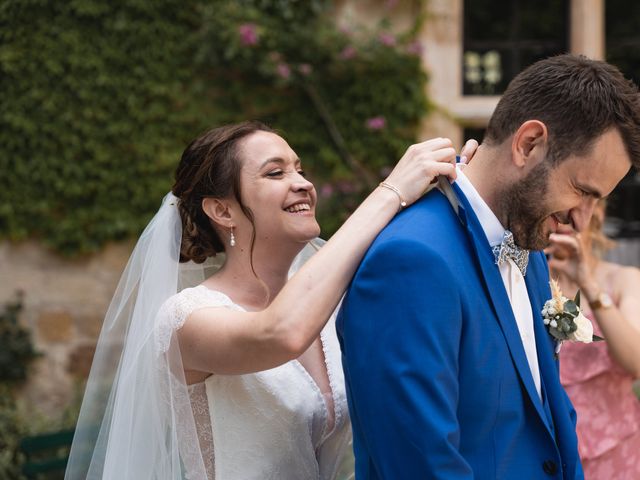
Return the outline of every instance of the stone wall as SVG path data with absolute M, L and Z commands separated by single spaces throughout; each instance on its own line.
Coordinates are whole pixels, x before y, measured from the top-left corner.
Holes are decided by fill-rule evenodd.
M 16 291 L 23 290 L 25 307 L 20 319 L 32 331 L 35 347 L 43 355 L 34 362 L 33 369 L 21 395 L 28 403 L 50 416 L 56 416 L 73 401 L 77 388 L 86 379 L 104 316 L 122 271 L 133 247 L 133 242 L 110 245 L 98 254 L 79 259 L 68 259 L 48 251 L 36 242 L 30 241 L 16 245 L 0 241 L 0 307 L 15 296 Z M 391 14 L 393 30 L 401 31 L 411 24 L 412 18 L 419 13 L 414 2 L 401 2 L 391 10 L 387 2 L 380 0 L 342 0 L 337 2 L 337 22 L 358 18 L 358 22 L 373 26 L 382 17 Z
M 16 291 L 24 291 L 24 308 L 20 320 L 31 330 L 35 346 L 42 356 L 35 360 L 29 378 L 21 394 L 27 403 L 48 416 L 55 417 L 72 402 L 76 391 L 88 374 L 95 346 L 102 324 L 103 318 L 120 276 L 133 247 L 133 243 L 111 244 L 98 254 L 78 259 L 67 259 L 48 251 L 33 241 L 15 245 L 4 242 L 0 244 L 0 306 L 15 297 Z

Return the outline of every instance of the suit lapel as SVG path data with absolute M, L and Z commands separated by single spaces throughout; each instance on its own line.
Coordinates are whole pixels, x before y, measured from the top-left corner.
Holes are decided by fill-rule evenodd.
M 533 314 L 534 326 L 539 364 L 542 372 L 544 364 L 545 370 L 549 367 L 555 370 L 554 353 L 555 343 L 544 325 L 542 318 L 541 311 L 545 301 L 551 298 L 550 288 L 545 284 L 541 286 L 538 281 L 541 278 L 548 278 L 546 262 L 539 260 L 540 253 L 531 253 L 528 274 L 525 279 Z
M 527 393 L 531 401 L 543 422 L 549 430 L 549 425 L 536 389 L 510 302 L 488 241 L 479 222 L 466 198 L 458 186 L 454 184 L 453 187 L 460 202 L 460 207 L 458 213 L 461 222 L 465 225 L 472 240 L 484 279 L 486 288 L 493 305 L 498 321 L 502 330 L 514 364 Z
M 548 405 L 553 405 L 554 390 L 550 386 L 555 383 L 551 381 L 553 376 L 557 376 L 557 369 L 555 366 L 554 355 L 555 343 L 544 325 L 541 313 L 541 311 L 545 301 L 551 298 L 550 290 L 547 284 L 540 284 L 539 280 L 543 278 L 548 278 L 548 268 L 545 261 L 538 261 L 542 254 L 538 252 L 531 252 L 528 270 L 525 280 L 533 315 L 534 329 L 534 333 L 536 341 L 536 348 L 541 381 L 546 393 L 545 400 Z M 549 422 L 553 422 L 553 416 Z M 550 408 L 549 412 L 552 413 Z
M 577 441 L 575 433 L 575 426 L 570 415 L 571 407 L 565 392 L 560 383 L 558 365 L 554 357 L 555 341 L 549 334 L 542 320 L 540 311 L 545 301 L 551 298 L 550 287 L 535 280 L 548 277 L 548 267 L 542 253 L 535 253 L 530 260 L 531 276 L 527 275 L 527 286 L 534 311 L 534 324 L 541 378 L 547 395 L 547 402 L 555 430 L 555 438 L 562 457 L 566 461 L 565 478 L 574 478 L 576 474 L 576 463 Z

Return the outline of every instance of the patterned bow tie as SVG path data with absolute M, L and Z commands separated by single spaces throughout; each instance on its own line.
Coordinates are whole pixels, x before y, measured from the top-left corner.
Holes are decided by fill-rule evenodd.
M 508 260 L 506 259 L 511 259 L 519 269 L 524 277 L 525 276 L 529 258 L 529 251 L 521 248 L 516 245 L 514 241 L 512 232 L 507 229 L 504 233 L 502 243 L 498 245 L 493 246 L 492 249 L 495 259 L 495 263 L 499 266 Z

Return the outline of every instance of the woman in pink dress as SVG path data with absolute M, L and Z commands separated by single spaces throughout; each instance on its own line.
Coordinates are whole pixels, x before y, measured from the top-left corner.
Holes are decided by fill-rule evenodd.
M 577 412 L 577 430 L 580 452 L 586 480 L 640 480 L 640 402 L 633 390 L 634 380 L 640 377 L 640 270 L 603 261 L 599 255 L 612 244 L 602 233 L 605 205 L 601 200 L 596 206 L 588 231 L 577 235 L 568 226 L 551 236 L 551 245 L 547 252 L 551 255 L 549 263 L 552 278 L 558 278 L 562 290 L 567 297 L 573 297 L 579 288 L 582 298 L 581 307 L 593 323 L 595 334 L 607 340 L 588 344 L 565 342 L 560 353 L 560 368 L 561 380 Z

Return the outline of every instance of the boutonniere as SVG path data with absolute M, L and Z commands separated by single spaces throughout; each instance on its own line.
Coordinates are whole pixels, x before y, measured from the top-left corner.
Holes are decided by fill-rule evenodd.
M 593 341 L 603 340 L 603 338 L 593 334 L 593 326 L 590 320 L 584 316 L 580 308 L 580 291 L 576 292 L 576 297 L 572 300 L 563 295 L 557 281 L 552 279 L 550 283 L 552 298 L 545 303 L 542 310 L 542 315 L 545 326 L 546 325 L 551 336 L 555 338 L 557 342 L 555 351 L 556 355 L 559 353 L 562 342 L 566 340 L 577 342 L 590 343 Z

